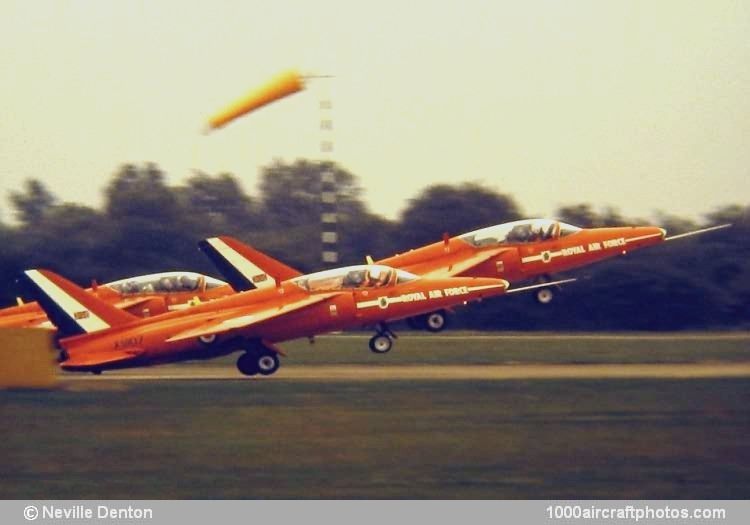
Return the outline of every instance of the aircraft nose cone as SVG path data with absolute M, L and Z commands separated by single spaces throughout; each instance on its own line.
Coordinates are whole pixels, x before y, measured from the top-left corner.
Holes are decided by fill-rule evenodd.
M 660 229 L 662 235 L 662 239 L 666 238 L 667 232 L 667 230 L 663 228 L 659 228 L 659 231 Z

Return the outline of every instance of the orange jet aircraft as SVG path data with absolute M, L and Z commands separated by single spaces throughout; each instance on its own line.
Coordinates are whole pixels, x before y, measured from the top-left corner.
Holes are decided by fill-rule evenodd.
M 182 272 L 174 271 L 133 277 L 95 286 L 86 290 L 101 300 L 139 317 L 147 317 L 186 307 L 191 303 L 202 302 L 231 294 L 235 291 L 227 284 L 215 278 L 192 272 Z M 0 328 L 55 328 L 37 302 L 22 303 L 17 306 L 0 309 Z
M 585 266 L 663 242 L 725 228 L 731 225 L 726 224 L 668 237 L 664 229 L 652 226 L 614 227 L 584 229 L 551 219 L 526 219 L 488 227 L 450 238 L 446 235 L 441 241 L 381 260 L 376 263 L 406 270 L 423 277 L 438 278 L 458 276 L 500 278 L 512 283 L 529 280 L 536 281 L 534 285 L 510 289 L 508 293 L 536 290 L 536 300 L 545 305 L 553 299 L 555 287 L 575 279 L 552 280 L 551 274 L 562 272 Z M 252 251 L 244 250 L 241 242 L 229 237 L 218 237 L 202 241 L 199 245 L 235 289 L 251 289 L 255 280 L 262 281 L 264 261 L 253 257 Z M 444 329 L 447 323 L 446 309 L 440 309 L 407 319 L 412 328 L 422 328 L 436 332 Z
M 240 291 L 245 291 L 264 286 L 274 286 L 274 279 L 268 275 L 274 271 L 274 266 L 282 264 L 236 239 L 228 236 L 221 236 L 207 239 L 199 242 L 199 247 L 209 258 L 230 283 L 233 289 Z M 383 317 L 376 325 L 376 334 L 372 340 L 382 335 L 391 340 L 397 337 L 388 327 L 387 322 L 403 319 L 415 319 L 414 316 L 405 316 L 400 312 L 393 311 L 394 316 Z M 543 287 L 553 286 L 575 281 L 575 279 L 564 279 L 558 281 L 541 283 L 523 287 L 508 289 L 505 293 L 509 294 L 533 290 Z M 386 353 L 392 346 L 382 339 L 380 344 L 374 344 L 371 340 L 370 349 L 375 353 Z M 283 264 L 283 270 L 287 279 L 302 275 L 297 271 Z M 450 278 L 454 276 L 430 276 L 430 278 Z M 468 301 L 458 301 L 454 304 L 466 304 Z M 416 318 L 431 315 L 428 313 Z M 443 308 L 437 312 L 444 312 Z
M 285 280 L 276 276 L 297 275 L 294 271 L 264 255 L 268 263 L 262 287 L 197 305 L 191 308 L 142 319 L 102 301 L 64 278 L 46 270 L 27 270 L 21 277 L 22 283 L 28 286 L 59 331 L 60 363 L 64 370 L 99 372 L 103 370 L 139 366 L 190 359 L 205 359 L 244 350 L 237 362 L 238 369 L 245 375 L 270 375 L 278 369 L 281 351 L 274 343 L 362 325 L 376 325 L 387 319 L 405 318 L 504 293 L 509 285 L 506 280 L 491 278 L 457 277 L 432 278 L 419 276 L 383 265 L 358 265 L 304 275 Z M 370 341 L 371 350 L 385 353 L 391 348 L 392 340 L 387 333 L 379 332 Z
M 629 226 L 623 227 L 581 228 L 552 219 L 526 219 L 483 228 L 451 238 L 446 234 L 442 242 L 438 242 L 381 260 L 376 262 L 406 270 L 419 275 L 434 277 L 443 276 L 465 276 L 502 278 L 512 283 L 531 279 L 539 284 L 535 297 L 539 303 L 546 304 L 552 301 L 556 284 L 552 282 L 551 274 L 567 271 L 623 255 L 634 250 L 681 238 L 729 227 L 725 224 L 669 237 L 663 228 L 652 226 Z M 446 311 L 438 310 L 409 320 L 413 327 L 440 332 L 446 325 Z

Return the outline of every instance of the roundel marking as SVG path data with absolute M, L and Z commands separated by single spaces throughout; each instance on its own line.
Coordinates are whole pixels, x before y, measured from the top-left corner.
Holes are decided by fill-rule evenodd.
M 385 309 L 388 307 L 389 303 L 388 297 L 387 297 L 384 296 L 379 298 L 379 303 L 378 301 L 379 306 L 381 309 Z

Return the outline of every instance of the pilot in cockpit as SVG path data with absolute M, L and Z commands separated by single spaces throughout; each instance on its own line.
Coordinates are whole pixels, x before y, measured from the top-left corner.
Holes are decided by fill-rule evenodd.
M 169 292 L 175 291 L 174 290 L 174 284 L 173 280 L 169 277 L 162 277 L 159 282 L 159 287 L 160 291 Z
M 530 224 L 519 224 L 512 228 L 512 229 L 508 234 L 506 238 L 507 241 L 513 243 L 519 243 L 528 242 L 533 239 L 534 235 Z
M 387 285 L 390 277 L 390 273 L 387 269 L 379 268 L 373 268 L 369 273 L 369 281 L 371 286 L 376 287 L 381 287 Z
M 178 280 L 179 285 L 182 291 L 191 291 L 197 288 L 198 284 L 198 280 L 194 277 L 187 275 L 181 275 Z
M 531 234 L 529 238 L 529 242 L 543 241 L 549 238 L 545 229 L 544 224 L 540 224 L 534 228 L 532 225 L 532 230 Z
M 366 271 L 362 270 L 357 270 L 355 271 L 350 271 L 345 277 L 343 282 L 343 286 L 347 288 L 359 288 L 365 281 L 365 275 Z

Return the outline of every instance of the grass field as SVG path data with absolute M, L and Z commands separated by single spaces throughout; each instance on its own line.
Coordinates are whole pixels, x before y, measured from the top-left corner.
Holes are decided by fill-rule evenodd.
M 674 380 L 361 381 L 289 381 L 280 376 L 271 381 L 78 381 L 75 388 L 50 392 L 18 391 L 0 393 L 2 469 L 0 492 L 2 498 L 346 498 L 749 498 L 750 490 L 750 378 Z M 747 338 L 637 339 L 462 339 L 402 338 L 389 356 L 369 355 L 364 337 L 323 339 L 312 349 L 286 344 L 293 364 L 372 363 L 388 366 L 427 360 L 439 364 L 533 362 L 660 362 L 749 361 Z

